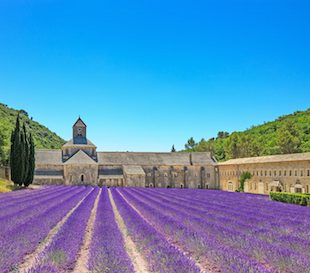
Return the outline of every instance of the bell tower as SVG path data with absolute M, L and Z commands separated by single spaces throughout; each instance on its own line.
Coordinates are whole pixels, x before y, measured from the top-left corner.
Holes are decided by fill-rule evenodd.
M 84 123 L 80 117 L 78 119 L 73 126 L 73 144 L 87 144 L 86 131 L 87 127 L 85 123 Z

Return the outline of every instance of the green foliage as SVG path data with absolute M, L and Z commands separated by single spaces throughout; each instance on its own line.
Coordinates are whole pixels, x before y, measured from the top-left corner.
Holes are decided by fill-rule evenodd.
M 278 201 L 286 203 L 295 204 L 305 206 L 310 206 L 310 194 L 293 193 L 281 192 L 270 192 L 270 198 L 275 201 Z
M 240 184 L 240 187 L 236 190 L 239 192 L 244 192 L 244 185 L 245 181 L 252 178 L 252 174 L 249 172 L 243 172 L 240 176 L 239 180 Z
M 32 183 L 35 166 L 35 149 L 33 139 L 30 133 L 28 136 L 25 124 L 23 124 L 22 130 L 20 124 L 20 116 L 18 115 L 16 119 L 16 123 L 15 128 L 11 135 L 10 165 L 11 171 L 11 177 L 14 184 L 21 186 L 23 185 L 27 187 Z
M 22 110 L 20 113 L 20 122 L 24 124 L 26 128 L 27 132 L 31 133 L 33 137 L 34 143 L 36 148 L 59 149 L 66 142 L 58 136 L 47 128 L 29 118 L 26 111 Z M 19 112 L 19 111 L 10 108 L 5 105 L 0 103 L 0 165 L 7 165 L 8 163 L 10 148 L 10 136 L 12 131 L 14 130 L 16 118 Z
M 193 150 L 197 145 L 197 144 L 193 138 L 192 136 L 187 142 L 185 145 L 185 148 L 188 150 Z
M 262 124 L 264 125 L 254 126 L 243 132 L 234 132 L 230 135 L 226 132 L 218 132 L 217 137 L 206 140 L 203 139 L 197 143 L 191 137 L 185 146 L 186 150 L 184 151 L 198 151 L 200 152 L 207 151 L 211 152 L 218 161 L 224 161 L 229 159 L 278 154 L 283 154 L 299 152 L 310 152 L 310 108 L 306 111 L 302 111 L 296 112 L 290 115 L 279 117 L 277 120 Z
M 299 131 L 297 129 L 292 120 L 290 120 L 279 129 L 277 133 L 277 141 L 279 148 L 280 152 L 284 154 L 300 152 L 300 147 L 301 143 Z

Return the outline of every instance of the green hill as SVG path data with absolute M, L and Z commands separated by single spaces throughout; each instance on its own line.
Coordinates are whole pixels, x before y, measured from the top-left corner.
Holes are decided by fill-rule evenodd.
M 34 138 L 36 148 L 40 148 L 57 149 L 61 147 L 65 142 L 64 140 L 44 126 L 33 120 L 29 117 L 27 112 L 23 110 L 20 110 L 20 115 L 22 123 L 25 123 L 28 128 L 28 132 L 31 132 Z M 15 125 L 17 115 L 19 111 L 8 107 L 8 106 L 0 103 L 0 164 L 7 164 L 10 146 L 10 136 L 13 129 Z
M 299 111 L 289 115 L 282 116 L 275 120 L 258 126 L 254 126 L 247 130 L 242 132 L 234 132 L 230 134 L 226 132 L 219 132 L 217 137 L 206 140 L 203 139 L 197 143 L 191 137 L 185 145 L 186 151 L 211 151 L 218 161 L 223 161 L 234 158 L 258 156 L 278 154 L 283 154 L 303 152 L 310 152 L 310 108 L 306 111 Z

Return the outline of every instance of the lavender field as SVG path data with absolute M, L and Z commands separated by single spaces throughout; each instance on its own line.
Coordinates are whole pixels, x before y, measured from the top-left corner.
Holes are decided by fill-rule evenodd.
M 296 272 L 305 273 L 310 272 L 310 208 L 271 201 L 265 196 L 207 190 L 174 189 L 115 188 L 109 189 L 105 188 L 77 186 L 51 186 L 35 190 L 26 190 L 0 195 L 0 272 L 169 272 Z

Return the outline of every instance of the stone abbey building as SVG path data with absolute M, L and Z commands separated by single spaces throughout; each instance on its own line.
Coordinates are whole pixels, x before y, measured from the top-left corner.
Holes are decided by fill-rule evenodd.
M 63 146 L 61 150 L 36 150 L 36 166 L 34 183 L 39 184 L 85 184 L 105 186 L 126 186 L 149 187 L 208 188 L 218 188 L 218 176 L 216 173 L 216 162 L 209 153 L 151 153 L 129 152 L 97 152 L 96 147 L 91 141 L 87 139 L 87 125 L 79 118 L 73 126 L 73 138 Z
M 216 162 L 209 152 L 196 153 L 163 153 L 119 152 L 97 152 L 96 147 L 87 137 L 87 125 L 79 118 L 73 126 L 73 139 L 63 145 L 62 150 L 36 150 L 36 167 L 34 184 L 84 184 L 104 186 L 122 186 L 149 187 L 218 189 L 232 191 L 238 189 L 240 175 L 244 172 L 252 173 L 252 178 L 245 183 L 245 191 L 255 193 L 266 194 L 271 191 L 284 191 L 310 193 L 310 153 L 293 154 L 234 159 L 219 163 Z

